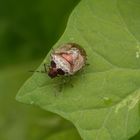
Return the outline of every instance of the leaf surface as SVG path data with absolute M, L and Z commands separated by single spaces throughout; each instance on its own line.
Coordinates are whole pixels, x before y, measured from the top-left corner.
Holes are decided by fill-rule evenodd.
M 140 128 L 140 115 L 139 111 L 140 91 L 140 15 L 139 17 L 140 9 L 140 2 L 137 0 L 94 0 L 82 0 L 73 11 L 69 19 L 65 32 L 55 45 L 54 48 L 62 44 L 69 42 L 74 42 L 79 44 L 86 50 L 88 57 L 88 62 L 90 65 L 86 67 L 80 72 L 72 77 L 70 81 L 67 84 L 63 85 L 59 93 L 60 84 L 63 83 L 60 77 L 53 80 L 48 77 L 47 75 L 35 73 L 24 85 L 20 90 L 17 96 L 17 100 L 25 103 L 37 105 L 44 109 L 58 114 L 71 121 L 76 127 L 84 140 L 126 140 L 136 134 Z M 49 63 L 49 54 L 39 68 L 39 70 L 43 68 L 43 63 L 45 62 Z M 71 83 L 75 86 L 71 87 Z

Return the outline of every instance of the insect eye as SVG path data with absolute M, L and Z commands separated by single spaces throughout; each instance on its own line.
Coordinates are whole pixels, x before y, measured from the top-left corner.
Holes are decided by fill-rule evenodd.
M 61 69 L 57 69 L 58 74 L 63 75 L 66 73 Z
M 56 63 L 53 61 L 51 61 L 51 66 L 52 68 L 56 68 Z
M 57 71 L 52 68 L 50 68 L 48 73 L 48 77 L 49 76 L 52 78 L 56 77 L 58 73 Z

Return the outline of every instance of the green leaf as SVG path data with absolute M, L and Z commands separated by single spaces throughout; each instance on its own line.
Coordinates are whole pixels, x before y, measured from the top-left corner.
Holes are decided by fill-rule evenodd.
M 139 17 L 140 9 L 140 1 L 138 0 L 95 0 L 82 0 L 77 6 L 70 16 L 65 32 L 54 47 L 58 47 L 58 45 L 68 42 L 75 42 L 84 47 L 87 53 L 89 66 L 85 67 L 82 71 L 72 77 L 70 83 L 68 81 L 62 88 L 59 93 L 59 87 L 62 82 L 60 78 L 57 78 L 53 80 L 46 75 L 35 73 L 25 84 L 20 90 L 17 96 L 17 100 L 25 103 L 37 105 L 44 109 L 58 114 L 71 121 L 76 127 L 84 140 L 126 140 L 136 134 L 140 128 L 140 115 L 139 111 L 140 91 L 140 15 Z M 39 68 L 39 70 L 43 68 L 43 63 L 45 62 L 49 62 L 49 54 Z M 75 86 L 71 87 L 71 83 Z
M 27 77 L 31 74 L 25 71 L 30 67 L 31 68 L 36 66 L 34 65 L 38 65 L 38 62 L 31 62 L 28 64 L 24 64 L 16 66 L 9 66 L 8 69 L 4 68 L 0 70 L 0 140 L 41 140 L 45 137 L 47 137 L 54 134 L 59 131 L 62 131 L 67 129 L 71 129 L 74 131 L 73 136 L 76 136 L 76 131 L 73 125 L 68 121 L 67 121 L 61 117 L 53 113 L 51 113 L 34 106 L 24 105 L 26 104 L 21 104 L 15 100 L 14 99 L 16 93 Z M 77 136 L 78 138 L 78 133 Z

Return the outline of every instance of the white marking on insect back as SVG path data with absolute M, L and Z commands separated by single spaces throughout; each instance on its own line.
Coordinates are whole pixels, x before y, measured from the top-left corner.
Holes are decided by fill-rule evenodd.
M 71 55 L 72 53 L 73 60 L 77 59 L 78 56 L 80 52 L 79 51 L 77 48 L 72 48 L 70 51 Z
M 81 55 L 79 55 L 77 60 L 75 60 L 74 67 L 73 66 L 73 71 L 74 73 L 81 69 L 85 64 L 84 59 Z
M 63 71 L 68 73 L 71 74 L 71 68 L 69 63 L 62 57 L 56 54 L 54 54 L 52 55 L 52 59 L 56 64 L 56 68 L 58 68 L 59 70 L 59 68 L 63 70 Z

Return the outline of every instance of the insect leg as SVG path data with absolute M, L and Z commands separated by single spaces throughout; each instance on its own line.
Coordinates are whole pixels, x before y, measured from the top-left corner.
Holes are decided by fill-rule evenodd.
M 46 74 L 47 72 L 46 64 L 44 62 L 44 68 Z

